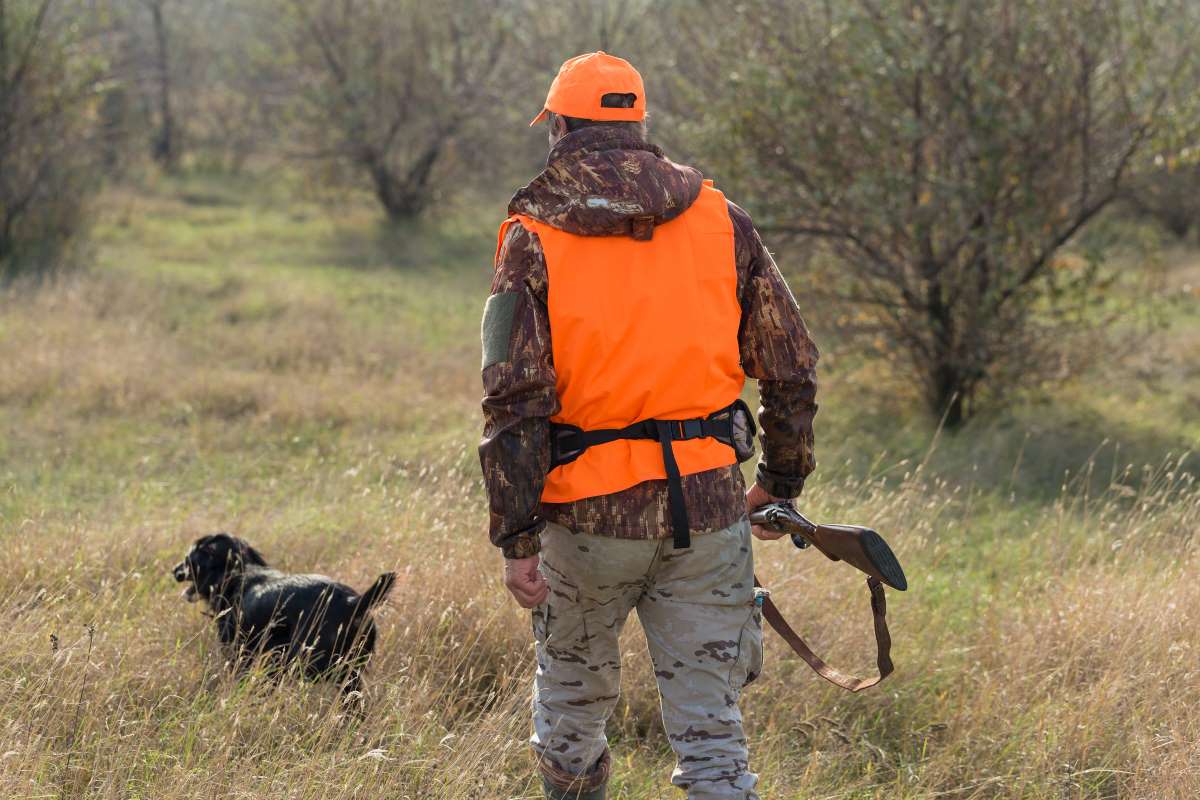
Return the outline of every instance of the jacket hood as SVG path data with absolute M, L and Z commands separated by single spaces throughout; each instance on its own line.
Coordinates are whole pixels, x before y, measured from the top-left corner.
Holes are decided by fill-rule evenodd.
M 535 179 L 514 194 L 508 209 L 510 215 L 523 214 L 568 233 L 592 236 L 628 235 L 638 239 L 651 239 L 654 227 L 677 217 L 691 205 L 699 194 L 703 180 L 698 170 L 668 160 L 659 147 L 637 139 L 623 131 L 605 126 L 591 126 L 567 134 L 551 149 L 546 167 Z

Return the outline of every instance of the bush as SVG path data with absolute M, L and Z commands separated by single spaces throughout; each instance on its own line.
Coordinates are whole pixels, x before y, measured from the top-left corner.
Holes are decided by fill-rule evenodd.
M 352 0 L 308 3 L 280 0 L 279 27 L 287 34 L 287 57 L 293 76 L 293 109 L 305 140 L 303 146 L 320 163 L 351 169 L 363 177 L 392 221 L 411 220 L 439 198 L 439 191 L 462 179 L 447 167 L 457 153 L 479 147 L 492 138 L 495 118 L 483 113 L 501 106 L 513 52 L 507 45 L 511 13 L 480 0 L 462 0 L 449 4 L 404 1 Z
M 836 264 L 813 291 L 831 293 L 870 318 L 880 348 L 920 387 L 931 411 L 953 427 L 966 419 L 982 389 L 998 402 L 1040 369 L 1064 319 L 1086 298 L 1095 270 L 1056 271 L 1055 253 L 1124 191 L 1134 164 L 1152 147 L 1159 130 L 1186 116 L 1178 86 L 1193 62 L 1194 7 L 1181 0 L 1149 4 L 1128 0 L 1038 2 L 1034 0 L 908 3 L 859 0 L 840 4 L 754 0 L 733 7 L 712 3 L 709 29 L 722 32 L 683 67 L 703 76 L 706 90 L 729 87 L 708 100 L 712 159 L 725 168 L 768 232 L 824 244 Z M 713 80 L 713 62 L 725 64 L 726 73 Z M 718 61 L 722 53 L 739 53 L 738 62 Z
M 7 282 L 21 273 L 44 273 L 58 265 L 62 248 L 81 227 L 86 198 L 98 184 L 99 114 L 107 70 L 102 50 L 103 37 L 87 25 L 96 22 L 95 14 L 86 14 L 82 3 L 47 0 L 0 0 L 0 282 Z

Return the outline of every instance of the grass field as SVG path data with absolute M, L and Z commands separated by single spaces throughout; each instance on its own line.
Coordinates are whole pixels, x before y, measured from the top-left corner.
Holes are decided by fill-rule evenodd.
M 310 199 L 297 187 L 195 177 L 111 189 L 103 199 L 83 270 L 41 287 L 18 287 L 0 296 L 0 611 L 7 631 L 0 655 L 0 796 L 19 798 L 538 798 L 526 742 L 532 645 L 528 619 L 502 589 L 499 556 L 486 541 L 483 491 L 474 448 L 479 434 L 478 317 L 488 286 L 493 220 L 457 221 L 405 231 L 384 228 L 361 198 Z M 1200 554 L 1196 447 L 1200 430 L 1200 254 L 1177 247 L 1163 251 L 1151 292 L 1133 264 L 1117 288 L 1156 324 L 1122 318 L 1087 344 L 1100 355 L 1084 377 L 1042 387 L 956 436 L 938 436 L 903 385 L 824 337 L 817 462 L 803 505 L 817 519 L 871 522 L 892 542 L 910 575 L 911 591 L 889 596 L 897 673 L 879 688 L 854 697 L 822 683 L 768 632 L 766 673 L 743 699 L 764 798 L 1194 798 L 1200 795 Z M 327 687 L 233 680 L 223 668 L 212 622 L 181 599 L 168 571 L 195 536 L 223 529 L 245 536 L 281 569 L 325 572 L 362 589 L 387 568 L 402 573 L 382 620 L 365 720 L 343 718 Z M 872 651 L 865 589 L 850 571 L 778 543 L 755 545 L 759 571 L 793 621 L 834 663 L 866 672 Z M 669 798 L 671 766 L 640 631 L 630 625 L 622 702 L 610 727 L 615 770 L 613 798 Z M 791 276 L 803 307 L 804 275 Z

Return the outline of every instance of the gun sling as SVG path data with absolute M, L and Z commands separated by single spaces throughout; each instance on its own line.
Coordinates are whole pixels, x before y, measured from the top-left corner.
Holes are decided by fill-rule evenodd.
M 749 426 L 749 435 L 752 439 L 754 432 L 753 418 L 743 401 L 738 400 L 728 406 L 714 412 L 706 417 L 681 420 L 648 419 L 617 429 L 603 429 L 585 430 L 573 425 L 551 422 L 551 468 L 569 463 L 580 457 L 589 447 L 624 439 L 657 440 L 661 445 L 668 489 L 668 500 L 673 532 L 673 546 L 677 549 L 690 547 L 689 522 L 682 489 L 681 475 L 672 447 L 672 442 L 703 438 L 714 438 L 738 451 L 734 441 L 734 418 L 738 411 L 743 412 Z
M 770 625 L 817 674 L 839 687 L 854 692 L 874 686 L 890 674 L 894 668 L 890 655 L 891 639 L 886 620 L 886 603 L 881 582 L 873 576 L 866 579 L 871 595 L 871 604 L 877 648 L 877 664 L 880 675 L 870 678 L 859 678 L 848 675 L 829 665 L 814 653 L 807 644 L 786 621 L 768 594 L 763 600 L 762 607 L 763 616 Z M 755 576 L 755 587 L 762 586 Z

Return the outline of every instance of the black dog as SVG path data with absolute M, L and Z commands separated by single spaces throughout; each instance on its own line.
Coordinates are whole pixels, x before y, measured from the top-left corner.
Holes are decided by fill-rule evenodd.
M 246 542 L 223 532 L 198 539 L 182 562 L 172 569 L 177 582 L 191 581 L 183 595 L 191 602 L 204 599 L 216 617 L 220 641 L 235 652 L 235 665 L 242 670 L 262 654 L 278 669 L 299 661 L 306 678 L 339 680 L 345 693 L 360 690 L 362 672 L 373 651 L 377 632 L 369 612 L 385 598 L 395 582 L 395 573 L 383 573 L 363 595 L 322 575 L 285 574 L 268 566 L 262 556 Z

